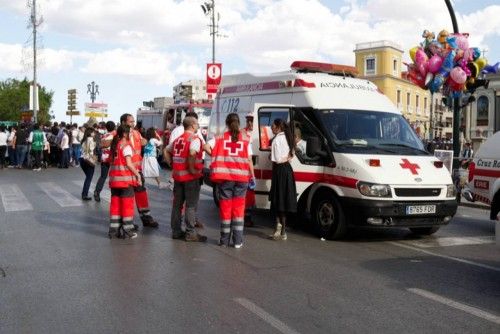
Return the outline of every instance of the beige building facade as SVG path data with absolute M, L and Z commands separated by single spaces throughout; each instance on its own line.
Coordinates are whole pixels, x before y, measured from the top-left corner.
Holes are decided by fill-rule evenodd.
M 356 44 L 355 55 L 355 65 L 361 78 L 365 78 L 375 83 L 380 90 L 394 103 L 422 139 L 426 139 L 438 137 L 447 138 L 452 138 L 452 123 L 453 112 L 443 104 L 441 94 L 435 94 L 431 97 L 430 92 L 422 89 L 407 79 L 403 70 L 403 50 L 397 43 L 384 40 Z M 431 118 L 433 126 L 431 134 Z

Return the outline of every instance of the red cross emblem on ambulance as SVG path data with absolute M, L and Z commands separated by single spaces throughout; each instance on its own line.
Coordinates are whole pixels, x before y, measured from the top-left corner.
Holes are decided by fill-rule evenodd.
M 177 156 L 178 156 L 184 151 L 186 143 L 185 142 L 183 138 L 179 139 L 174 147 L 174 155 Z
M 232 140 L 224 140 L 224 149 L 228 154 L 230 156 L 238 156 L 241 151 L 243 151 L 243 143 L 241 142 L 232 142 Z
M 420 169 L 419 165 L 411 163 L 408 159 L 402 159 L 403 163 L 400 163 L 400 166 L 404 169 L 409 169 L 413 175 L 418 175 L 417 169 Z

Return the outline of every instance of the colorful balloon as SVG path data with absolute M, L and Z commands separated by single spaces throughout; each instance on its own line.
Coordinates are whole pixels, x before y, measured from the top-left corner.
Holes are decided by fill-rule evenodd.
M 461 67 L 457 66 L 450 71 L 450 79 L 454 81 L 456 83 L 462 85 L 466 82 L 467 78 L 467 76 L 465 72 Z
M 500 73 L 500 62 L 495 63 L 497 64 L 491 65 L 487 65 L 482 69 L 481 73 L 491 73 L 493 74 Z
M 440 68 L 442 66 L 443 60 L 439 55 L 435 54 L 429 59 L 428 66 L 428 71 L 431 73 L 435 74 Z
M 417 50 L 421 48 L 418 46 L 416 46 L 412 48 L 409 51 L 410 58 L 411 58 L 413 62 L 415 62 L 415 58 Z

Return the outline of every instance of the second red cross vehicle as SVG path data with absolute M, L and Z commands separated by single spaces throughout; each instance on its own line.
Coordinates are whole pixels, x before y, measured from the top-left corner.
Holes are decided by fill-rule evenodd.
M 421 141 L 391 101 L 371 81 L 355 78 L 356 69 L 348 66 L 298 61 L 292 64 L 290 71 L 261 76 L 246 74 L 224 76 L 214 103 L 210 121 L 208 139 L 223 132 L 227 113 L 237 112 L 242 122 L 249 113 L 254 114 L 254 127 L 251 143 L 253 149 L 256 180 L 256 205 L 260 208 L 269 208 L 268 194 L 270 189 L 272 164 L 269 158 L 272 123 L 277 117 L 292 122 L 297 145 L 296 155 L 291 162 L 297 185 L 299 210 L 309 215 L 319 235 L 332 238 L 342 238 L 349 226 L 406 227 L 417 234 L 431 234 L 450 221 L 456 212 L 455 188 L 449 172 L 437 158 L 426 152 Z M 210 163 L 209 156 L 205 165 L 207 173 Z

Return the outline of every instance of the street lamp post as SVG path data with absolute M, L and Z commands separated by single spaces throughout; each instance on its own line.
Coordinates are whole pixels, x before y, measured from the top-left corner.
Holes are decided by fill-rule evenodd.
M 455 159 L 453 159 L 453 170 L 458 169 L 458 157 L 460 153 L 459 133 L 460 117 L 460 100 L 457 96 L 453 101 L 453 154 Z M 460 33 L 459 32 L 458 26 L 454 10 L 450 1 L 451 0 L 445 0 L 446 5 L 448 9 L 452 22 L 454 34 Z
M 211 24 L 209 25 L 210 29 L 210 34 L 212 37 L 212 63 L 215 63 L 215 38 L 218 33 L 218 18 L 216 24 L 215 13 L 215 0 L 211 0 L 210 2 L 205 2 L 201 7 L 205 15 L 211 14 L 210 20 Z
M 90 96 L 92 103 L 94 103 L 96 98 L 96 95 L 99 94 L 99 89 L 98 91 L 99 85 L 95 84 L 95 83 L 93 80 L 91 83 L 87 85 L 88 90 L 87 93 L 91 95 Z

